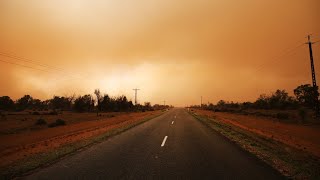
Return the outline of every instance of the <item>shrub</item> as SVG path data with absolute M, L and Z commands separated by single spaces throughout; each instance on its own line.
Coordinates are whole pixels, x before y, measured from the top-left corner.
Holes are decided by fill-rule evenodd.
M 116 116 L 112 114 L 107 114 L 107 118 L 111 118 Z
M 58 112 L 56 111 L 51 111 L 47 114 L 52 115 L 58 115 Z
M 276 114 L 276 118 L 281 119 L 288 119 L 289 118 L 289 114 L 287 113 L 280 113 L 282 112 Z
M 48 123 L 43 119 L 38 119 L 35 124 L 36 125 L 44 125 Z
M 49 124 L 48 127 L 51 128 L 53 127 L 66 125 L 65 121 L 61 119 L 58 119 L 54 122 Z
M 37 111 L 35 111 L 31 113 L 33 114 L 31 115 L 39 115 L 41 114 Z
M 263 116 L 263 113 L 261 112 L 254 112 L 251 114 L 258 116 Z

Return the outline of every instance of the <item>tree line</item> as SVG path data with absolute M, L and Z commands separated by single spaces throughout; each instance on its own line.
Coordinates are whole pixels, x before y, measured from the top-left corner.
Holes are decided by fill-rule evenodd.
M 53 96 L 53 98 L 45 100 L 36 99 L 29 95 L 25 95 L 22 97 L 14 101 L 8 96 L 4 96 L 0 97 L 0 110 L 5 111 L 22 111 L 26 110 L 49 111 L 49 110 L 56 111 L 64 111 L 87 112 L 97 112 L 97 114 L 100 112 L 116 112 L 139 111 L 145 111 L 162 109 L 169 108 L 169 106 L 160 105 L 156 104 L 152 107 L 150 102 L 145 102 L 142 106 L 141 104 L 133 105 L 132 101 L 127 99 L 127 97 L 123 95 L 115 97 L 112 97 L 107 94 L 102 94 L 99 89 L 94 90 L 94 95 L 88 94 L 76 96 L 75 95 L 69 96 Z
M 231 109 L 276 109 L 282 110 L 289 109 L 310 108 L 310 109 L 315 107 L 316 103 L 320 102 L 316 100 L 319 95 L 318 91 L 318 87 L 314 87 L 309 84 L 305 84 L 299 86 L 293 90 L 294 96 L 289 96 L 288 92 L 284 90 L 279 90 L 279 89 L 274 92 L 270 94 L 262 94 L 253 102 L 246 102 L 238 103 L 230 102 L 222 100 L 218 101 L 215 105 L 211 103 L 209 104 L 201 104 L 201 108 L 210 110 L 223 111 L 227 111 Z M 200 108 L 200 106 L 195 105 L 190 107 Z

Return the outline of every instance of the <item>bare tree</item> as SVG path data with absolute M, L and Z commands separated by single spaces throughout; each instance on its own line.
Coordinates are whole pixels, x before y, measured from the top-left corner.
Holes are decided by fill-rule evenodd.
M 94 94 L 96 95 L 97 101 L 97 117 L 99 115 L 99 111 L 101 111 L 101 102 L 103 99 L 103 98 L 99 89 L 95 89 Z

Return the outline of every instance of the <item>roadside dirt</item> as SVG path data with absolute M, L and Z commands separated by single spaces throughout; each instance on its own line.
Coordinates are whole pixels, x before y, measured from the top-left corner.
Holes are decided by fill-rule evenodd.
M 121 114 L 114 117 L 111 117 L 98 120 L 79 122 L 75 123 L 53 128 L 46 128 L 38 130 L 24 131 L 20 133 L 16 134 L 12 134 L 2 135 L 0 137 L 1 146 L 0 147 L 0 167 L 3 167 L 7 165 L 28 157 L 35 154 L 51 151 L 63 145 L 87 139 L 91 137 L 97 136 L 107 132 L 111 130 L 123 127 L 129 124 L 137 122 L 160 113 L 160 111 L 154 111 L 150 112 L 132 113 Z
M 266 118 L 253 116 L 249 116 L 229 113 L 208 111 L 204 110 L 200 110 L 194 109 L 197 114 L 207 116 L 223 122 L 224 123 L 231 124 L 245 130 L 270 138 L 288 145 L 294 147 L 312 154 L 320 158 L 320 125 L 312 125 L 292 124 L 280 122 L 274 119 L 270 118 Z

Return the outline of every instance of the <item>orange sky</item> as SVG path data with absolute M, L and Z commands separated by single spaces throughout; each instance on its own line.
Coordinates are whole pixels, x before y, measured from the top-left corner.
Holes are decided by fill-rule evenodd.
M 133 88 L 141 88 L 138 94 L 140 103 L 147 101 L 154 103 L 162 103 L 164 99 L 169 104 L 180 106 L 199 103 L 201 94 L 204 102 L 216 102 L 221 99 L 237 101 L 255 100 L 261 93 L 269 93 L 277 89 L 286 89 L 291 93 L 296 86 L 305 83 L 311 83 L 310 66 L 307 45 L 302 45 L 307 34 L 312 33 L 315 41 L 320 40 L 320 0 L 270 0 L 266 1 L 254 0 L 175 0 L 141 0 L 137 1 L 125 0 L 54 0 L 0 0 L 0 66 L 0 95 L 8 95 L 15 99 L 25 94 L 29 94 L 39 99 L 49 98 L 53 95 L 63 95 L 92 93 L 96 87 L 111 95 L 125 94 L 132 100 L 134 93 Z M 318 80 L 320 85 L 320 42 L 314 45 L 314 57 Z M 31 63 L 4 56 L 3 52 L 38 63 Z M 3 61 L 18 63 L 35 69 L 27 68 L 3 62 Z M 36 65 L 40 63 L 45 66 Z

